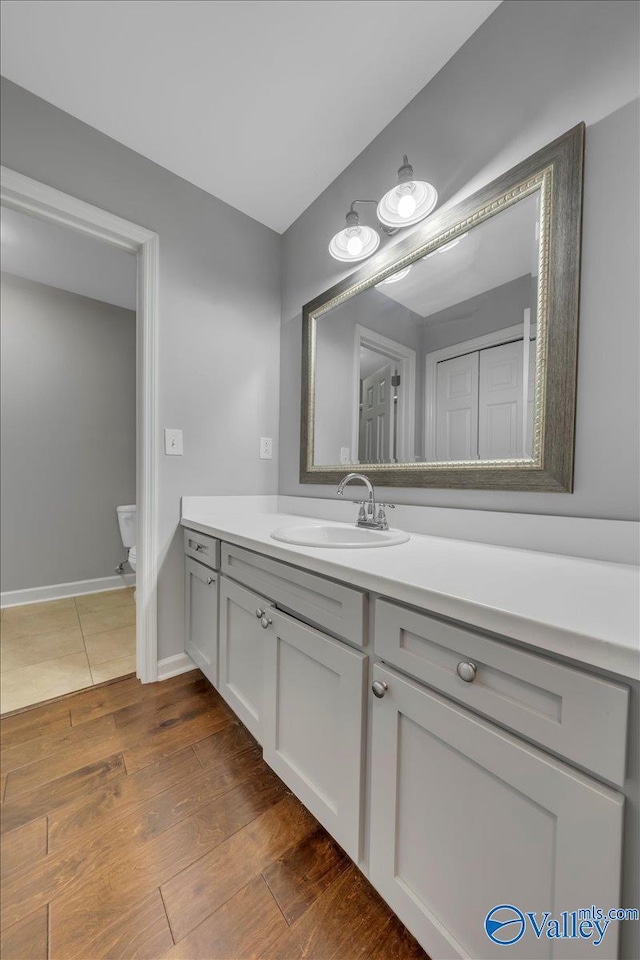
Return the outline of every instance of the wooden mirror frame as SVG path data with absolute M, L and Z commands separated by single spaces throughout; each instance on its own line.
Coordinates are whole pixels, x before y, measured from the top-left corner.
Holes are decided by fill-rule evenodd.
M 579 304 L 584 141 L 585 124 L 581 123 L 468 198 L 445 211 L 437 212 L 402 241 L 366 261 L 363 266 L 303 307 L 300 483 L 337 484 L 345 473 L 360 466 L 373 481 L 384 486 L 453 488 L 553 492 L 572 492 Z M 313 464 L 316 324 L 321 315 L 537 190 L 541 194 L 535 400 L 532 459 L 375 464 L 317 465 Z

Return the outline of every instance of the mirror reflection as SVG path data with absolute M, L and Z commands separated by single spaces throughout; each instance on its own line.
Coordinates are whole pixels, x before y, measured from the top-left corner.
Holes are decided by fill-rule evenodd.
M 536 315 L 539 250 L 539 189 L 451 239 L 381 281 L 322 314 L 316 321 L 314 389 L 314 463 L 318 465 L 468 461 L 530 458 L 532 454 L 536 360 Z

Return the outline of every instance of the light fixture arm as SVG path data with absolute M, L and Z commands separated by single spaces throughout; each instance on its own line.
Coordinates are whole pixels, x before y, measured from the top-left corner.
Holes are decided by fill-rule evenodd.
M 376 204 L 379 202 L 375 200 L 360 199 L 356 199 L 351 202 L 350 207 L 350 211 L 354 212 L 353 211 L 353 208 L 355 204 L 360 203 L 372 203 Z
M 378 205 L 379 201 L 367 199 L 356 199 L 351 202 L 347 216 L 347 223 L 349 224 L 350 220 L 349 219 L 350 215 L 352 216 L 358 217 L 357 211 L 354 210 L 355 204 L 373 204 Z M 380 221 L 378 217 L 376 218 L 380 227 L 387 236 L 391 236 L 398 232 L 398 228 L 392 228 L 387 226 Z

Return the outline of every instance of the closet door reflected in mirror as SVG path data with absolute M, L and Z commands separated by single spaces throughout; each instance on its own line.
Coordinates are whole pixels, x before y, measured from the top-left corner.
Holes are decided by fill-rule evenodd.
M 435 461 L 530 458 L 533 454 L 533 421 L 535 373 L 535 328 L 531 329 L 525 316 L 524 328 L 531 330 L 527 341 L 524 336 L 436 362 L 435 426 L 428 426 L 435 438 L 435 448 L 427 451 Z

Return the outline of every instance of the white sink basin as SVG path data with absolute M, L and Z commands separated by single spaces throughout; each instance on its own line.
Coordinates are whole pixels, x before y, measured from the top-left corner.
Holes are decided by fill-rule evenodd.
M 397 530 L 383 531 L 345 525 L 313 524 L 295 525 L 278 528 L 271 533 L 271 537 L 276 540 L 287 543 L 312 547 L 349 548 L 366 548 L 391 546 L 406 542 L 411 538 L 408 533 Z

